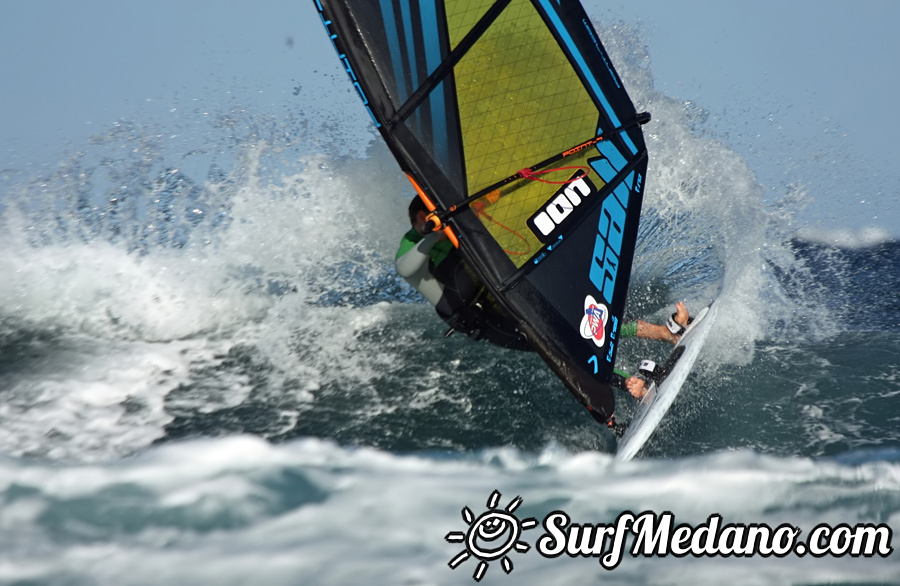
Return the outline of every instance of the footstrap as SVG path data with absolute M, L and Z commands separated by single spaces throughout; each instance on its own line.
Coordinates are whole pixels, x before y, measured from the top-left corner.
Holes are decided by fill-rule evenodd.
M 643 359 L 639 367 L 638 376 L 647 382 L 655 381 L 660 372 L 655 361 L 648 359 Z
M 670 332 L 674 335 L 679 336 L 685 332 L 685 328 L 683 327 L 675 321 L 676 313 L 673 313 L 666 321 L 666 326 Z
M 677 313 L 673 313 L 666 321 L 666 326 L 670 332 L 674 335 L 680 336 L 686 331 L 684 327 L 677 323 L 675 320 Z M 688 317 L 687 325 L 690 325 L 693 321 L 693 317 Z

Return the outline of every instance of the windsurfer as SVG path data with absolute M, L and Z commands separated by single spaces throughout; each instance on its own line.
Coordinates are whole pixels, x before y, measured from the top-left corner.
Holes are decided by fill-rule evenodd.
M 429 211 L 419 197 L 414 197 L 409 206 L 409 217 L 412 229 L 403 236 L 395 261 L 398 274 L 417 290 L 433 305 L 440 316 L 451 328 L 446 335 L 459 331 L 474 339 L 484 339 L 507 348 L 521 350 L 533 350 L 525 335 L 516 327 L 515 323 L 497 304 L 492 302 L 489 294 L 468 266 L 460 253 L 447 238 L 443 231 L 425 233 L 426 219 Z

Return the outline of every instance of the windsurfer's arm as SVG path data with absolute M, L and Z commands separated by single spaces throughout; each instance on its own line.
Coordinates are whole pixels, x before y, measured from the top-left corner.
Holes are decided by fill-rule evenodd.
M 438 233 L 432 233 L 425 236 L 396 258 L 395 262 L 397 271 L 401 277 L 408 278 L 412 276 L 429 262 L 429 254 L 431 250 L 438 241 Z
M 415 288 L 433 305 L 437 305 L 443 294 L 443 287 L 429 272 L 430 251 L 441 239 L 441 233 L 430 233 L 423 238 L 396 259 L 395 264 L 398 274 L 406 280 Z

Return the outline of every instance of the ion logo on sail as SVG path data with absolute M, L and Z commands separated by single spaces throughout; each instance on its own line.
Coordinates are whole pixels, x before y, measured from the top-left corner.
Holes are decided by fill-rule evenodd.
M 592 295 L 587 295 L 584 304 L 584 315 L 580 327 L 580 335 L 586 339 L 590 339 L 599 347 L 603 347 L 605 342 L 605 332 L 607 323 L 609 319 L 609 311 L 606 306 L 597 302 Z
M 544 205 L 541 209 L 527 220 L 527 224 L 538 239 L 544 244 L 554 239 L 554 233 L 568 220 L 572 218 L 574 209 L 581 204 L 583 200 L 598 192 L 584 171 L 580 170 L 569 179 L 566 185 L 559 189 Z

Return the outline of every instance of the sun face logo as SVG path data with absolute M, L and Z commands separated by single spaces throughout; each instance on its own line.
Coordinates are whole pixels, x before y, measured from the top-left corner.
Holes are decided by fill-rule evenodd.
M 472 556 L 480 560 L 472 578 L 477 582 L 482 579 L 489 566 L 489 562 L 500 559 L 503 570 L 508 574 L 513 570 L 513 563 L 506 554 L 513 549 L 521 553 L 527 552 L 530 548 L 528 544 L 518 540 L 523 530 L 531 529 L 537 525 L 536 519 L 531 518 L 520 521 L 513 513 L 522 502 L 522 498 L 517 496 L 503 509 L 498 509 L 497 505 L 501 496 L 500 492 L 495 490 L 490 496 L 487 502 L 487 510 L 476 519 L 468 507 L 462 508 L 462 518 L 470 528 L 465 532 L 449 532 L 445 537 L 446 541 L 452 543 L 465 543 L 465 549 L 452 559 L 448 565 L 452 570 Z
M 580 333 L 584 339 L 592 339 L 595 345 L 602 348 L 605 342 L 605 331 L 609 316 L 609 310 L 605 305 L 598 303 L 591 295 L 587 295 L 584 304 L 584 315 L 580 327 Z

